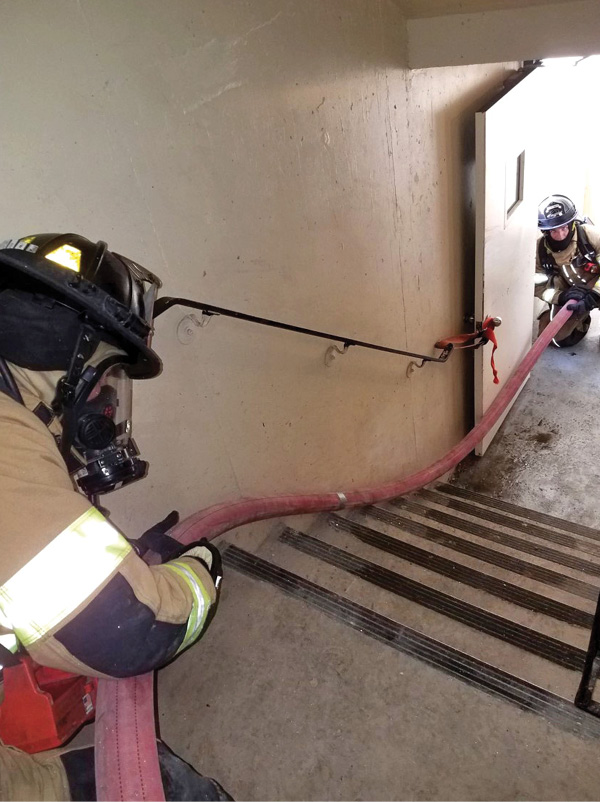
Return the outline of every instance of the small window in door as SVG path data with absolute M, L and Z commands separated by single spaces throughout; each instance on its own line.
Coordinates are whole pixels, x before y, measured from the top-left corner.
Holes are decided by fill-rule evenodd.
M 515 160 L 506 164 L 505 219 L 505 223 L 509 219 L 523 201 L 524 193 L 524 181 L 525 151 L 522 151 Z

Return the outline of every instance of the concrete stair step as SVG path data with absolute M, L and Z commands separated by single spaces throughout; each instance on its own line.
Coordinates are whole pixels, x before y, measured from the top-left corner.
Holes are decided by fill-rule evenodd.
M 493 603 L 495 612 L 514 616 L 513 605 L 531 613 L 517 613 L 518 620 L 526 626 L 543 626 L 546 616 L 566 623 L 564 631 L 569 633 L 571 625 L 581 628 L 587 632 L 591 626 L 593 618 L 592 611 L 593 605 L 589 602 L 587 610 L 571 603 L 571 594 L 562 594 L 562 600 L 553 599 L 552 590 L 540 583 L 529 582 L 534 588 L 525 587 L 521 577 L 473 559 L 456 559 L 464 556 L 432 544 L 424 544 L 411 536 L 399 537 L 397 530 L 392 529 L 390 534 L 386 534 L 386 524 L 373 519 L 353 515 L 353 520 L 341 515 L 331 514 L 328 519 L 331 527 L 345 534 L 335 539 L 333 535 L 323 535 L 325 540 L 352 550 L 368 559 L 373 559 L 388 567 L 393 567 L 399 561 L 414 566 L 415 576 L 429 584 L 473 603 L 486 607 Z M 345 533 L 349 533 L 358 541 L 356 545 L 349 544 Z M 560 635 L 559 631 L 551 634 Z
M 484 542 L 460 530 L 393 509 L 378 506 L 365 508 L 360 511 L 365 519 L 378 521 L 378 528 L 403 539 L 428 549 L 433 553 L 452 558 L 462 564 L 477 568 L 501 579 L 520 582 L 522 586 L 535 592 L 547 593 L 547 586 L 551 588 L 552 597 L 567 604 L 592 612 L 597 598 L 597 588 L 586 578 L 581 579 L 576 572 L 570 572 L 555 565 L 547 566 L 540 560 L 535 561 L 530 557 L 501 548 L 497 544 Z
M 482 520 L 487 523 L 496 525 L 517 536 L 521 534 L 533 539 L 535 542 L 546 543 L 552 546 L 564 547 L 570 553 L 578 554 L 585 558 L 589 555 L 596 558 L 600 558 L 600 543 L 585 537 L 571 534 L 529 520 L 517 518 L 513 515 L 498 511 L 493 508 L 484 506 L 480 503 L 475 503 L 456 498 L 436 491 L 427 489 L 416 494 L 415 499 L 421 502 L 430 502 L 438 507 L 464 514 L 474 520 Z
M 292 526 L 276 526 L 255 551 L 263 573 L 283 589 L 318 606 L 360 630 L 360 622 L 375 621 L 375 636 L 387 641 L 392 637 L 422 638 L 426 654 L 441 650 L 452 664 L 465 660 L 473 671 L 492 672 L 501 683 L 516 683 L 525 693 L 530 686 L 563 698 L 570 711 L 580 679 L 600 584 L 600 542 L 555 520 L 532 519 L 533 510 L 517 515 L 518 508 L 487 507 L 478 493 L 476 498 L 455 495 L 444 485 L 390 502 L 355 510 L 347 510 L 313 519 L 307 527 L 297 518 Z M 252 558 L 241 553 L 236 557 L 245 565 Z
M 499 638 L 477 626 L 486 626 L 476 620 L 479 608 L 483 619 L 500 615 L 466 601 L 464 596 L 445 594 L 454 617 L 444 612 L 439 598 L 435 599 L 435 608 L 421 604 L 421 600 L 400 595 L 389 587 L 383 587 L 327 561 L 317 554 L 299 550 L 277 538 L 265 542 L 258 553 L 261 557 L 353 602 L 447 645 L 518 677 L 535 683 L 541 672 L 545 678 L 544 687 L 568 698 L 574 694 L 579 674 L 578 668 L 583 659 L 583 648 L 573 641 L 578 637 L 565 641 L 548 634 L 549 627 L 540 635 L 549 641 L 545 657 L 522 648 L 526 635 L 523 622 L 506 618 L 506 628 L 516 629 L 516 642 Z M 422 586 L 422 593 L 429 591 L 437 597 L 445 592 L 426 584 L 428 571 L 405 561 L 401 566 L 398 559 L 375 550 L 374 558 L 368 561 L 387 579 L 384 572 L 391 571 L 399 576 L 398 582 L 406 587 L 413 582 Z M 332 541 L 338 540 L 336 547 L 359 560 L 365 560 L 366 547 L 359 543 L 348 548 L 352 540 L 347 533 L 336 531 L 325 523 L 311 535 L 326 548 L 334 545 Z M 578 631 L 581 642 L 585 641 L 585 630 L 572 626 L 573 631 Z M 565 630 L 560 631 L 561 622 L 556 622 L 559 635 L 565 635 Z M 346 540 L 346 549 L 341 548 L 342 539 Z M 560 662 L 566 662 L 574 667 L 568 667 Z M 456 607 L 460 608 L 456 617 Z
M 450 511 L 445 507 L 441 507 L 430 499 L 414 496 L 394 500 L 389 503 L 388 508 L 409 512 L 442 524 L 446 524 L 463 532 L 517 553 L 542 560 L 549 564 L 555 564 L 595 578 L 596 584 L 600 585 L 600 558 L 590 554 L 584 554 L 572 547 L 550 543 L 535 536 L 516 532 L 510 528 L 493 521 L 474 516 L 464 511 Z
M 516 535 L 504 527 L 473 518 L 462 513 L 451 513 L 428 502 L 424 504 L 412 497 L 408 497 L 377 506 L 378 510 L 386 511 L 396 516 L 398 521 L 406 520 L 419 522 L 440 531 L 452 533 L 468 541 L 512 557 L 573 578 L 588 585 L 593 589 L 584 591 L 588 598 L 595 599 L 600 585 L 600 561 L 588 555 L 583 556 L 563 547 L 551 546 L 540 542 L 529 536 Z M 371 514 L 370 508 L 366 508 L 367 514 Z
M 267 559 L 270 545 L 265 543 L 260 551 L 266 553 L 262 557 L 232 545 L 225 550 L 224 562 L 228 569 L 232 568 L 256 580 L 270 584 L 299 602 L 318 609 L 325 615 L 354 630 L 359 638 L 369 637 L 378 641 L 385 647 L 395 649 L 415 658 L 414 671 L 419 672 L 419 662 L 427 664 L 479 690 L 500 698 L 525 710 L 539 714 L 555 725 L 572 733 L 596 739 L 600 737 L 600 720 L 586 714 L 576 708 L 570 700 L 541 686 L 500 669 L 383 614 L 379 604 L 374 608 L 353 600 L 351 596 L 356 594 L 356 587 L 346 585 L 346 593 L 341 594 L 338 588 L 346 583 L 337 572 L 328 573 L 334 587 L 316 583 L 301 574 L 311 571 L 311 563 L 306 561 L 307 555 L 300 552 L 282 551 L 283 543 L 270 543 L 271 559 Z M 322 570 L 325 565 L 316 566 L 312 566 L 324 580 L 327 576 Z M 283 619 L 280 626 L 285 627 Z
M 509 502 L 446 483 L 440 483 L 435 487 L 435 491 L 446 495 L 450 497 L 463 499 L 482 506 L 488 509 L 492 508 L 507 513 L 515 518 L 539 523 L 555 530 L 583 536 L 591 539 L 600 542 L 600 531 L 573 521 L 561 519 L 546 513 L 518 506 Z

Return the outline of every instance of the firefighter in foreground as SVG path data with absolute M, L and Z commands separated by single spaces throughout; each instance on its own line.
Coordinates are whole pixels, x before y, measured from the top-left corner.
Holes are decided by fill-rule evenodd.
M 0 568 L 0 664 L 6 665 L 23 649 L 40 664 L 91 677 L 124 677 L 142 674 L 163 666 L 201 637 L 215 612 L 222 569 L 217 549 L 205 541 L 185 548 L 163 565 L 149 566 L 139 557 L 137 548 L 98 510 L 97 496 L 142 477 L 147 470 L 131 437 L 131 380 L 157 376 L 162 363 L 150 346 L 154 297 L 161 282 L 141 266 L 80 236 L 52 234 L 10 240 L 0 246 L 0 538 L 2 557 Z M 96 799 L 92 748 L 34 756 L 0 745 L 0 799 Z M 231 799 L 216 782 L 198 774 L 159 742 L 161 773 L 167 799 Z
M 548 304 L 549 308 L 539 316 L 539 334 L 547 326 L 558 308 L 569 302 L 574 311 L 571 317 L 560 330 L 553 342 L 560 347 L 572 347 L 586 335 L 591 323 L 590 311 L 600 306 L 600 230 L 589 224 L 579 220 L 575 204 L 566 196 L 556 194 L 543 199 L 538 210 L 538 227 L 542 233 L 537 243 L 536 256 L 535 295 Z

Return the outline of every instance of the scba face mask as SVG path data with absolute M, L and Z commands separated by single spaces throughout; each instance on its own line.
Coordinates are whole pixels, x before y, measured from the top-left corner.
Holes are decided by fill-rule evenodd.
M 114 364 L 103 370 L 86 369 L 82 377 L 83 391 L 74 406 L 72 424 L 73 435 L 68 468 L 72 476 L 84 493 L 90 497 L 109 492 L 144 477 L 147 473 L 148 463 L 139 458 L 139 451 L 132 437 L 132 380 L 127 374 L 123 365 Z
M 0 244 L 0 390 L 20 403 L 25 403 L 10 368 L 34 374 L 30 387 L 41 403 L 34 410 L 57 438 L 60 452 L 81 489 L 90 497 L 118 488 L 145 475 L 148 464 L 141 459 L 131 435 L 131 379 L 150 379 L 161 371 L 161 361 L 151 346 L 155 300 L 161 285 L 160 279 L 135 261 L 109 250 L 105 241 L 94 242 L 80 235 L 48 233 L 10 239 Z M 50 393 L 45 385 L 40 390 L 36 375 L 49 379 L 55 380 Z

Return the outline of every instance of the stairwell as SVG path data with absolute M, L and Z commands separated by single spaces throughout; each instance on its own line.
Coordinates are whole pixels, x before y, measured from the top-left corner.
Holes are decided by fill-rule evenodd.
M 600 439 L 595 436 L 600 375 L 598 369 L 599 315 L 586 339 L 571 351 L 548 348 L 484 458 L 467 458 L 447 484 L 370 509 L 342 510 L 330 516 L 294 518 L 255 524 L 227 533 L 219 540 L 227 568 L 218 620 L 203 641 L 203 650 L 192 650 L 159 674 L 160 723 L 165 740 L 180 754 L 223 782 L 238 799 L 455 799 L 596 800 L 600 797 L 599 720 L 573 706 L 600 582 L 600 513 L 598 502 Z
M 270 585 L 388 647 L 406 653 L 471 686 L 541 716 L 558 728 L 587 737 L 600 738 L 600 720 L 574 707 L 573 701 L 580 679 L 600 583 L 600 532 L 589 527 L 554 517 L 448 484 L 443 484 L 381 505 L 322 516 L 303 532 L 280 523 L 255 554 L 231 544 L 224 553 L 226 566 Z

